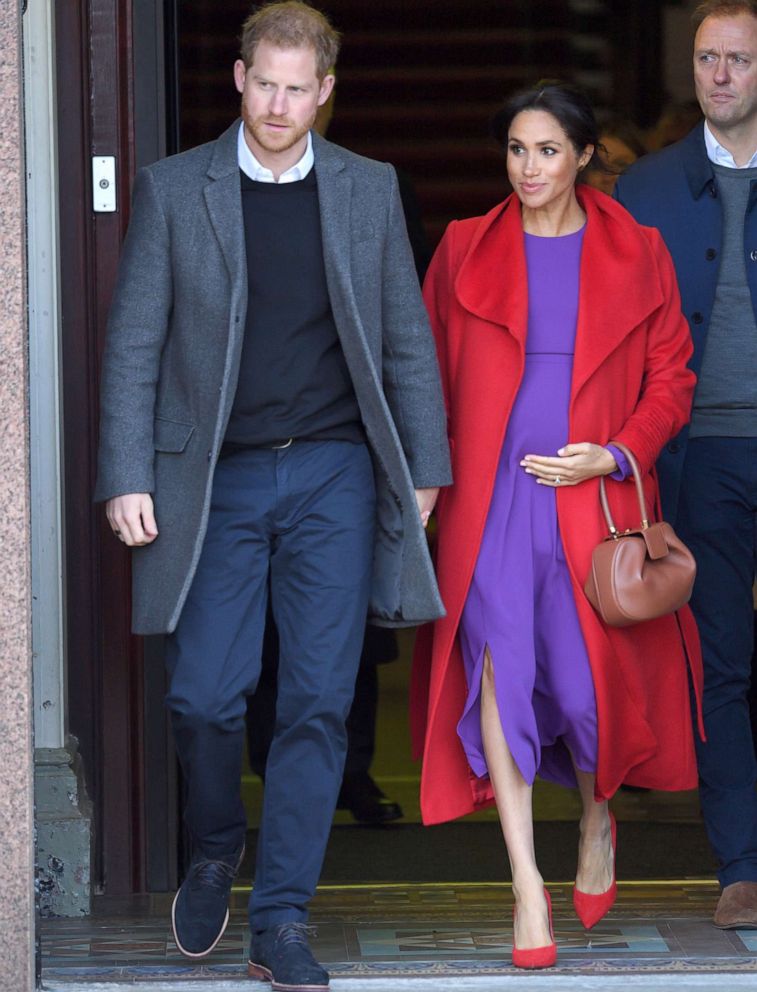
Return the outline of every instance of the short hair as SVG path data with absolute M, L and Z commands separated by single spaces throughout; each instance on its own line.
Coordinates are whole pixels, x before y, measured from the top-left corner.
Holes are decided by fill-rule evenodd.
M 270 2 L 258 8 L 244 21 L 241 38 L 241 56 L 247 69 L 252 65 L 257 46 L 263 40 L 283 49 L 306 47 L 314 49 L 316 59 L 316 74 L 321 81 L 335 65 L 340 45 L 341 37 L 325 15 L 301 0 L 283 0 L 283 2 Z
M 741 14 L 746 14 L 757 18 L 757 0 L 704 0 L 693 10 L 692 19 L 694 25 L 697 30 L 707 17 L 720 17 L 737 16 Z
M 491 124 L 491 133 L 500 146 L 506 149 L 510 127 L 516 116 L 522 112 L 540 110 L 548 113 L 555 118 L 579 155 L 589 145 L 594 145 L 594 152 L 588 165 L 606 172 L 606 167 L 598 154 L 599 132 L 593 109 L 586 95 L 576 86 L 556 80 L 541 80 L 536 86 L 519 91 L 510 97 L 493 118 Z

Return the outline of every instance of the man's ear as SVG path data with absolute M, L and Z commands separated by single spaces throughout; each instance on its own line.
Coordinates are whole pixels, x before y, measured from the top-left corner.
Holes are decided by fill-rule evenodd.
M 239 59 L 234 62 L 233 72 L 235 85 L 239 93 L 243 93 L 247 68 L 243 60 Z
M 336 80 L 334 74 L 326 74 L 321 82 L 319 92 L 317 104 L 321 106 L 326 103 L 334 87 Z

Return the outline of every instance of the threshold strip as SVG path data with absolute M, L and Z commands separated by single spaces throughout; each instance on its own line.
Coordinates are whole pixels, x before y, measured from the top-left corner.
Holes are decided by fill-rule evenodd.
M 383 891 L 417 889 L 501 889 L 508 890 L 512 888 L 512 882 L 461 882 L 449 881 L 447 882 L 403 882 L 381 883 L 344 883 L 319 885 L 316 892 L 335 892 L 348 890 L 355 891 Z M 667 888 L 671 887 L 708 887 L 719 888 L 719 882 L 713 878 L 686 878 L 680 879 L 617 880 L 618 889 L 645 887 Z M 573 887 L 573 881 L 550 882 L 546 881 L 545 886 L 557 888 L 564 887 Z M 252 890 L 252 884 L 232 885 L 232 892 L 244 893 Z

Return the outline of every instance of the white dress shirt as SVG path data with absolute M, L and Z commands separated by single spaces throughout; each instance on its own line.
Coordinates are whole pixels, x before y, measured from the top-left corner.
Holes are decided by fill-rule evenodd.
M 757 149 L 750 159 L 743 166 L 738 166 L 735 161 L 731 152 L 729 151 L 720 144 L 712 133 L 706 121 L 704 123 L 704 135 L 708 159 L 713 163 L 725 167 L 735 169 L 753 168 L 757 166 Z
M 312 137 L 309 131 L 307 137 L 307 147 L 301 159 L 286 171 L 276 180 L 271 170 L 263 166 L 254 155 L 245 139 L 244 130 L 244 122 L 241 122 L 238 134 L 238 161 L 240 169 L 253 181 L 284 184 L 302 180 L 308 175 L 314 164 L 314 157 L 312 145 Z

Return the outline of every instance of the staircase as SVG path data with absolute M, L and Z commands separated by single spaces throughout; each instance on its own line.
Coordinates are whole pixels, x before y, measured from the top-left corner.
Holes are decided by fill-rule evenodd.
M 449 220 L 485 212 L 508 193 L 503 154 L 488 136 L 488 120 L 507 94 L 542 77 L 577 78 L 599 104 L 612 97 L 606 3 L 595 0 L 467 0 L 323 0 L 319 5 L 343 34 L 343 47 L 338 61 L 336 107 L 328 138 L 362 154 L 392 163 L 406 172 L 416 186 L 429 239 L 435 245 Z M 216 136 L 228 123 L 239 104 L 231 73 L 240 26 L 250 7 L 249 2 L 196 0 L 179 4 L 179 75 L 181 147 L 186 148 Z

